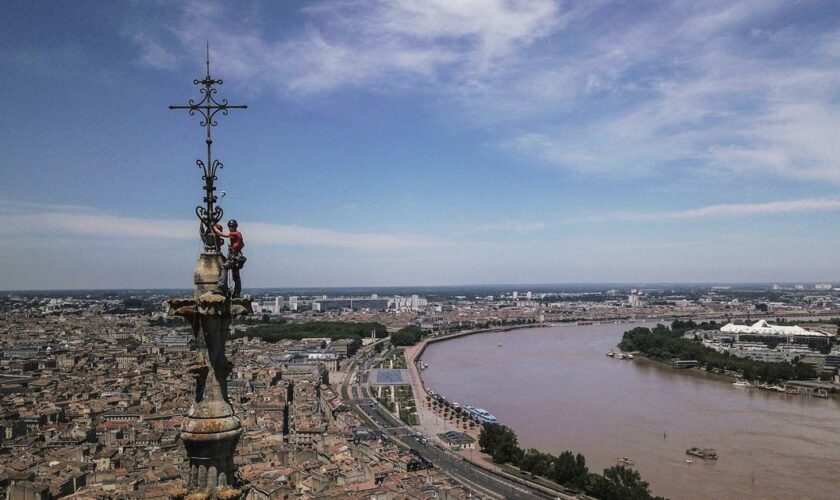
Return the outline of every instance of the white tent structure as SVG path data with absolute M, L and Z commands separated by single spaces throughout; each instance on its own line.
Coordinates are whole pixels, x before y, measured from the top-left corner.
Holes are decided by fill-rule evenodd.
M 721 332 L 736 334 L 747 334 L 768 336 L 795 337 L 803 336 L 818 337 L 830 337 L 830 335 L 822 332 L 805 329 L 799 326 L 791 326 L 771 325 L 765 320 L 761 320 L 751 325 L 737 325 L 733 323 L 729 323 L 721 328 Z

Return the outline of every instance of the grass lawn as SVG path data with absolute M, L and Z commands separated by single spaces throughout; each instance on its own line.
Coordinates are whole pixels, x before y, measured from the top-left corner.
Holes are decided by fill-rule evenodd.
M 397 348 L 388 352 L 381 361 L 377 363 L 376 368 L 395 369 L 407 369 L 407 364 L 403 349 Z
M 419 425 L 419 419 L 417 413 L 417 409 L 412 390 L 410 386 L 379 386 L 373 390 L 376 399 L 391 412 L 396 414 L 399 409 L 399 419 L 408 425 Z

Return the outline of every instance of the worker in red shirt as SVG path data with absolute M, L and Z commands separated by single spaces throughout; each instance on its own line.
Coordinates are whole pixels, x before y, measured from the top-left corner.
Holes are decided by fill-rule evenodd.
M 240 296 L 241 288 L 240 270 L 243 266 L 246 259 L 241 252 L 244 246 L 244 241 L 242 235 L 238 230 L 238 224 L 236 220 L 232 219 L 228 221 L 228 233 L 223 232 L 221 226 L 217 224 L 213 226 L 213 230 L 216 235 L 220 237 L 229 239 L 228 255 L 223 264 L 218 282 L 218 286 L 223 292 L 228 293 L 230 292 L 228 285 L 228 270 L 233 277 L 234 285 L 232 296 L 235 298 Z

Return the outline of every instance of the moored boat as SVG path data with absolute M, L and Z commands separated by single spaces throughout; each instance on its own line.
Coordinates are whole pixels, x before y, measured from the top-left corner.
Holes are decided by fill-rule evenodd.
M 686 450 L 686 454 L 694 456 L 701 458 L 705 460 L 717 460 L 718 458 L 716 450 L 711 448 L 703 448 L 693 447 Z
M 462 408 L 466 413 L 484 423 L 497 423 L 497 418 L 486 410 L 482 408 L 478 408 L 470 405 L 466 405 Z

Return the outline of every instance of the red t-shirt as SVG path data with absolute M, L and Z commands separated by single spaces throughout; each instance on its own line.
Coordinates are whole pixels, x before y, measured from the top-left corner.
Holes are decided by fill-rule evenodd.
M 230 238 L 229 247 L 230 251 L 235 252 L 240 252 L 244 245 L 244 241 L 240 232 L 236 231 L 229 231 Z

